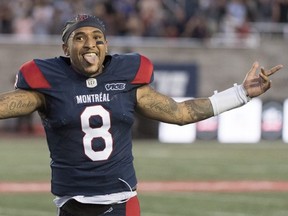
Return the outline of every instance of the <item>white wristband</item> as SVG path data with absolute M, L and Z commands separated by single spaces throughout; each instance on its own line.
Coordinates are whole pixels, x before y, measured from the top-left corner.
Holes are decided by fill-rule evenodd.
M 212 104 L 214 113 L 215 116 L 220 114 L 224 112 L 241 106 L 245 104 L 251 100 L 251 98 L 247 96 L 246 90 L 244 89 L 243 85 L 237 85 L 235 82 L 234 86 L 228 89 L 218 93 L 216 92 L 213 96 L 209 97 L 210 100 Z

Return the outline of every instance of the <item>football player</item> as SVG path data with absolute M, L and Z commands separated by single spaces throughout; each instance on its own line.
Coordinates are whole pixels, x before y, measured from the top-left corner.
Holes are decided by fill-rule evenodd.
M 34 59 L 22 65 L 18 71 L 15 91 L 2 93 L 0 97 L 0 119 L 22 116 L 38 110 L 44 127 L 51 157 L 51 170 L 52 174 L 51 191 L 56 197 L 54 201 L 59 210 L 58 216 L 93 216 L 97 215 L 118 216 L 140 216 L 140 210 L 137 194 L 137 181 L 133 164 L 131 132 L 135 112 L 155 120 L 179 125 L 183 125 L 200 121 L 245 104 L 252 98 L 261 95 L 271 87 L 270 76 L 281 69 L 283 65 L 278 65 L 269 70 L 259 69 L 259 64 L 255 62 L 242 83 L 206 98 L 198 98 L 178 103 L 171 98 L 154 90 L 150 85 L 153 80 L 153 65 L 147 57 L 136 53 L 111 55 L 107 54 L 108 46 L 103 22 L 96 17 L 88 15 L 79 15 L 65 25 L 62 36 L 64 56 L 47 59 Z

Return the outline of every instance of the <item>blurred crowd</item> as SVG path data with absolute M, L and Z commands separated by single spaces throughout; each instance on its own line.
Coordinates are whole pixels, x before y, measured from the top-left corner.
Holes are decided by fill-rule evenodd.
M 208 38 L 215 33 L 224 32 L 233 32 L 244 36 L 251 31 L 250 22 L 265 22 L 288 23 L 288 0 L 16 0 L 10 1 L 4 0 L 0 0 L 0 34 L 17 34 L 25 37 L 29 37 L 33 35 L 58 35 L 60 34 L 66 20 L 70 19 L 79 13 L 93 14 L 103 19 L 107 28 L 107 35 L 114 36 L 132 36 L 155 37 L 183 37 L 203 39 Z

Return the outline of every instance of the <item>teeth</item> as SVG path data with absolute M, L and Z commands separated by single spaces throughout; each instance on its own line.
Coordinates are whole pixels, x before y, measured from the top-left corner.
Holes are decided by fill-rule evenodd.
M 97 54 L 93 53 L 88 53 L 84 55 L 88 56 L 95 56 Z

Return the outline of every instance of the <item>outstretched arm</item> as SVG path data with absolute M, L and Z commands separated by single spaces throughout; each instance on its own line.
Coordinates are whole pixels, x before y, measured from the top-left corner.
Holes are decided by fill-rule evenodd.
M 271 87 L 271 83 L 269 77 L 283 67 L 282 65 L 275 66 L 271 69 L 266 71 L 262 68 L 260 73 L 258 75 L 257 72 L 259 65 L 256 61 L 250 70 L 247 74 L 242 84 L 241 85 L 237 85 L 222 92 L 220 92 L 208 98 L 198 98 L 181 102 L 177 102 L 171 98 L 156 91 L 147 85 L 140 87 L 137 91 L 137 111 L 146 117 L 164 122 L 181 125 L 197 122 L 221 113 L 241 106 L 248 102 L 250 98 L 256 97 L 264 93 Z
M 210 100 L 207 98 L 201 98 L 189 100 L 180 103 L 175 101 L 175 100 L 156 91 L 148 85 L 140 87 L 137 91 L 137 111 L 143 115 L 149 118 L 160 121 L 175 124 L 182 125 L 199 121 L 213 116 L 213 109 Z
M 29 114 L 42 107 L 44 107 L 45 100 L 43 95 L 39 93 L 31 91 L 27 91 L 18 89 L 17 90 L 0 94 L 0 119 L 4 119 L 8 118 L 17 117 Z

